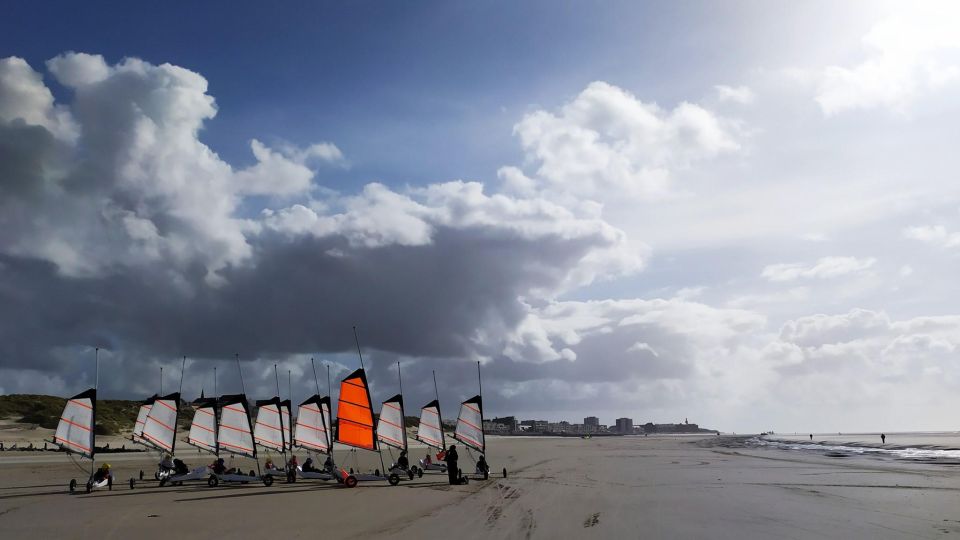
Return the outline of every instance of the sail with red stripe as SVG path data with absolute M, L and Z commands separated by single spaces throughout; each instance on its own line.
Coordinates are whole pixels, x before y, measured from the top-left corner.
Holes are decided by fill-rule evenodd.
M 217 433 L 217 449 L 222 452 L 256 458 L 256 450 L 254 444 L 249 411 L 249 407 L 245 394 L 222 396 L 219 401 L 220 415 Z
M 454 438 L 467 446 L 476 450 L 482 453 L 485 452 L 485 439 L 483 430 L 482 397 L 478 395 L 472 398 L 462 402 L 460 412 L 455 429 Z
M 132 440 L 137 443 L 144 444 L 143 441 L 142 434 L 146 419 L 151 409 L 154 402 L 158 396 L 156 394 L 149 398 L 142 403 L 138 411 L 138 414 L 132 434 Z
M 92 459 L 95 452 L 95 419 L 96 389 L 92 388 L 67 400 L 53 439 L 54 443 L 69 452 L 75 453 Z
M 277 451 L 283 451 L 289 447 L 290 438 L 289 427 L 289 413 L 278 397 L 267 400 L 261 400 L 256 402 L 258 409 L 253 434 L 254 441 L 262 447 Z M 288 407 L 290 402 L 284 402 Z
M 179 413 L 180 394 L 179 392 L 156 398 L 146 418 L 141 436 L 144 443 L 157 449 L 166 452 L 173 453 L 175 448 L 176 429 Z
M 187 441 L 191 445 L 203 450 L 213 453 L 217 452 L 217 398 L 201 398 L 193 402 L 195 410 L 193 419 Z
M 397 394 L 382 403 L 382 407 L 377 425 L 377 438 L 379 442 L 398 449 L 407 450 L 407 439 L 406 430 L 404 424 L 404 417 L 403 400 L 401 395 Z
M 294 443 L 297 447 L 329 453 L 331 449 L 331 430 L 330 397 L 321 397 L 317 394 L 309 398 L 299 405 L 294 430 Z
M 422 407 L 416 438 L 420 441 L 430 446 L 441 450 L 445 450 L 445 441 L 440 410 L 440 406 L 438 400 L 434 400 Z
M 377 450 L 377 443 L 371 398 L 364 369 L 360 368 L 345 378 L 341 383 L 338 408 L 337 442 L 362 449 Z

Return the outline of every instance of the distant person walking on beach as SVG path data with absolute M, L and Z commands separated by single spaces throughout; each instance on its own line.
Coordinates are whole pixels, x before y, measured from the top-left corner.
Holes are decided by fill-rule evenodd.
M 812 442 L 813 439 L 813 435 L 811 434 L 810 433 L 809 437 Z
M 443 458 L 447 465 L 448 478 L 451 485 L 459 484 L 458 454 L 455 445 L 451 445 Z
M 885 434 L 881 434 L 881 438 L 882 444 L 885 444 L 885 440 L 886 438 Z

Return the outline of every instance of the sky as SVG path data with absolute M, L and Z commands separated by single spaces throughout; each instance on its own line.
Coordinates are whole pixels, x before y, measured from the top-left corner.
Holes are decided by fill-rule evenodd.
M 356 326 L 375 401 L 397 393 L 399 364 L 408 414 L 434 397 L 433 371 L 445 411 L 478 392 L 477 363 L 481 364 L 485 415 L 579 421 L 586 416 L 665 422 L 689 421 L 728 432 L 957 430 L 960 401 L 960 297 L 954 284 L 960 258 L 960 155 L 955 151 L 960 115 L 960 11 L 953 2 L 661 2 L 424 2 L 127 4 L 14 1 L 0 21 L 0 393 L 77 394 L 95 382 L 95 348 L 100 347 L 100 397 L 138 399 L 180 385 L 181 358 L 187 357 L 182 386 L 186 398 L 212 392 L 215 366 L 219 391 L 241 391 L 235 355 L 239 355 L 245 390 L 258 399 L 280 393 L 301 400 L 351 371 L 359 366 L 352 327 Z

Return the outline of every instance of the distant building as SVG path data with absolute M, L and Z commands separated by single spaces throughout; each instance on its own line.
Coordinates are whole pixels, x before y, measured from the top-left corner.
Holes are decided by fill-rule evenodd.
M 518 431 L 518 422 L 514 416 L 506 416 L 508 417 L 494 418 L 491 421 L 494 423 L 505 424 L 508 428 L 508 432 L 513 432 Z
M 633 420 L 629 418 L 618 418 L 616 421 L 616 432 L 623 434 L 633 434 Z
M 525 420 L 520 422 L 520 426 L 527 426 L 529 429 L 529 431 L 536 432 L 543 432 L 547 431 L 549 423 L 545 420 Z
M 485 433 L 490 434 L 507 434 L 511 432 L 510 426 L 506 424 L 498 422 L 492 421 L 483 421 L 483 429 Z
M 594 416 L 589 416 L 591 417 L 585 417 L 583 423 L 585 426 L 589 426 L 598 427 L 599 425 L 599 418 Z

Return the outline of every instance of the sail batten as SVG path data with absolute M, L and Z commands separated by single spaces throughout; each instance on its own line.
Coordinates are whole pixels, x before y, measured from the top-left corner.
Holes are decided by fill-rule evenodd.
M 364 369 L 360 368 L 341 381 L 340 394 L 338 402 L 338 418 L 337 441 L 343 444 L 369 450 L 377 450 L 377 444 L 371 399 Z
M 482 400 L 482 396 L 478 395 L 461 403 L 461 408 L 455 429 L 454 438 L 464 444 L 482 453 L 485 451 L 485 438 L 483 429 Z
M 92 388 L 67 400 L 62 413 L 53 439 L 54 443 L 71 452 L 80 454 L 86 457 L 93 458 L 95 451 L 95 413 L 96 389 Z

